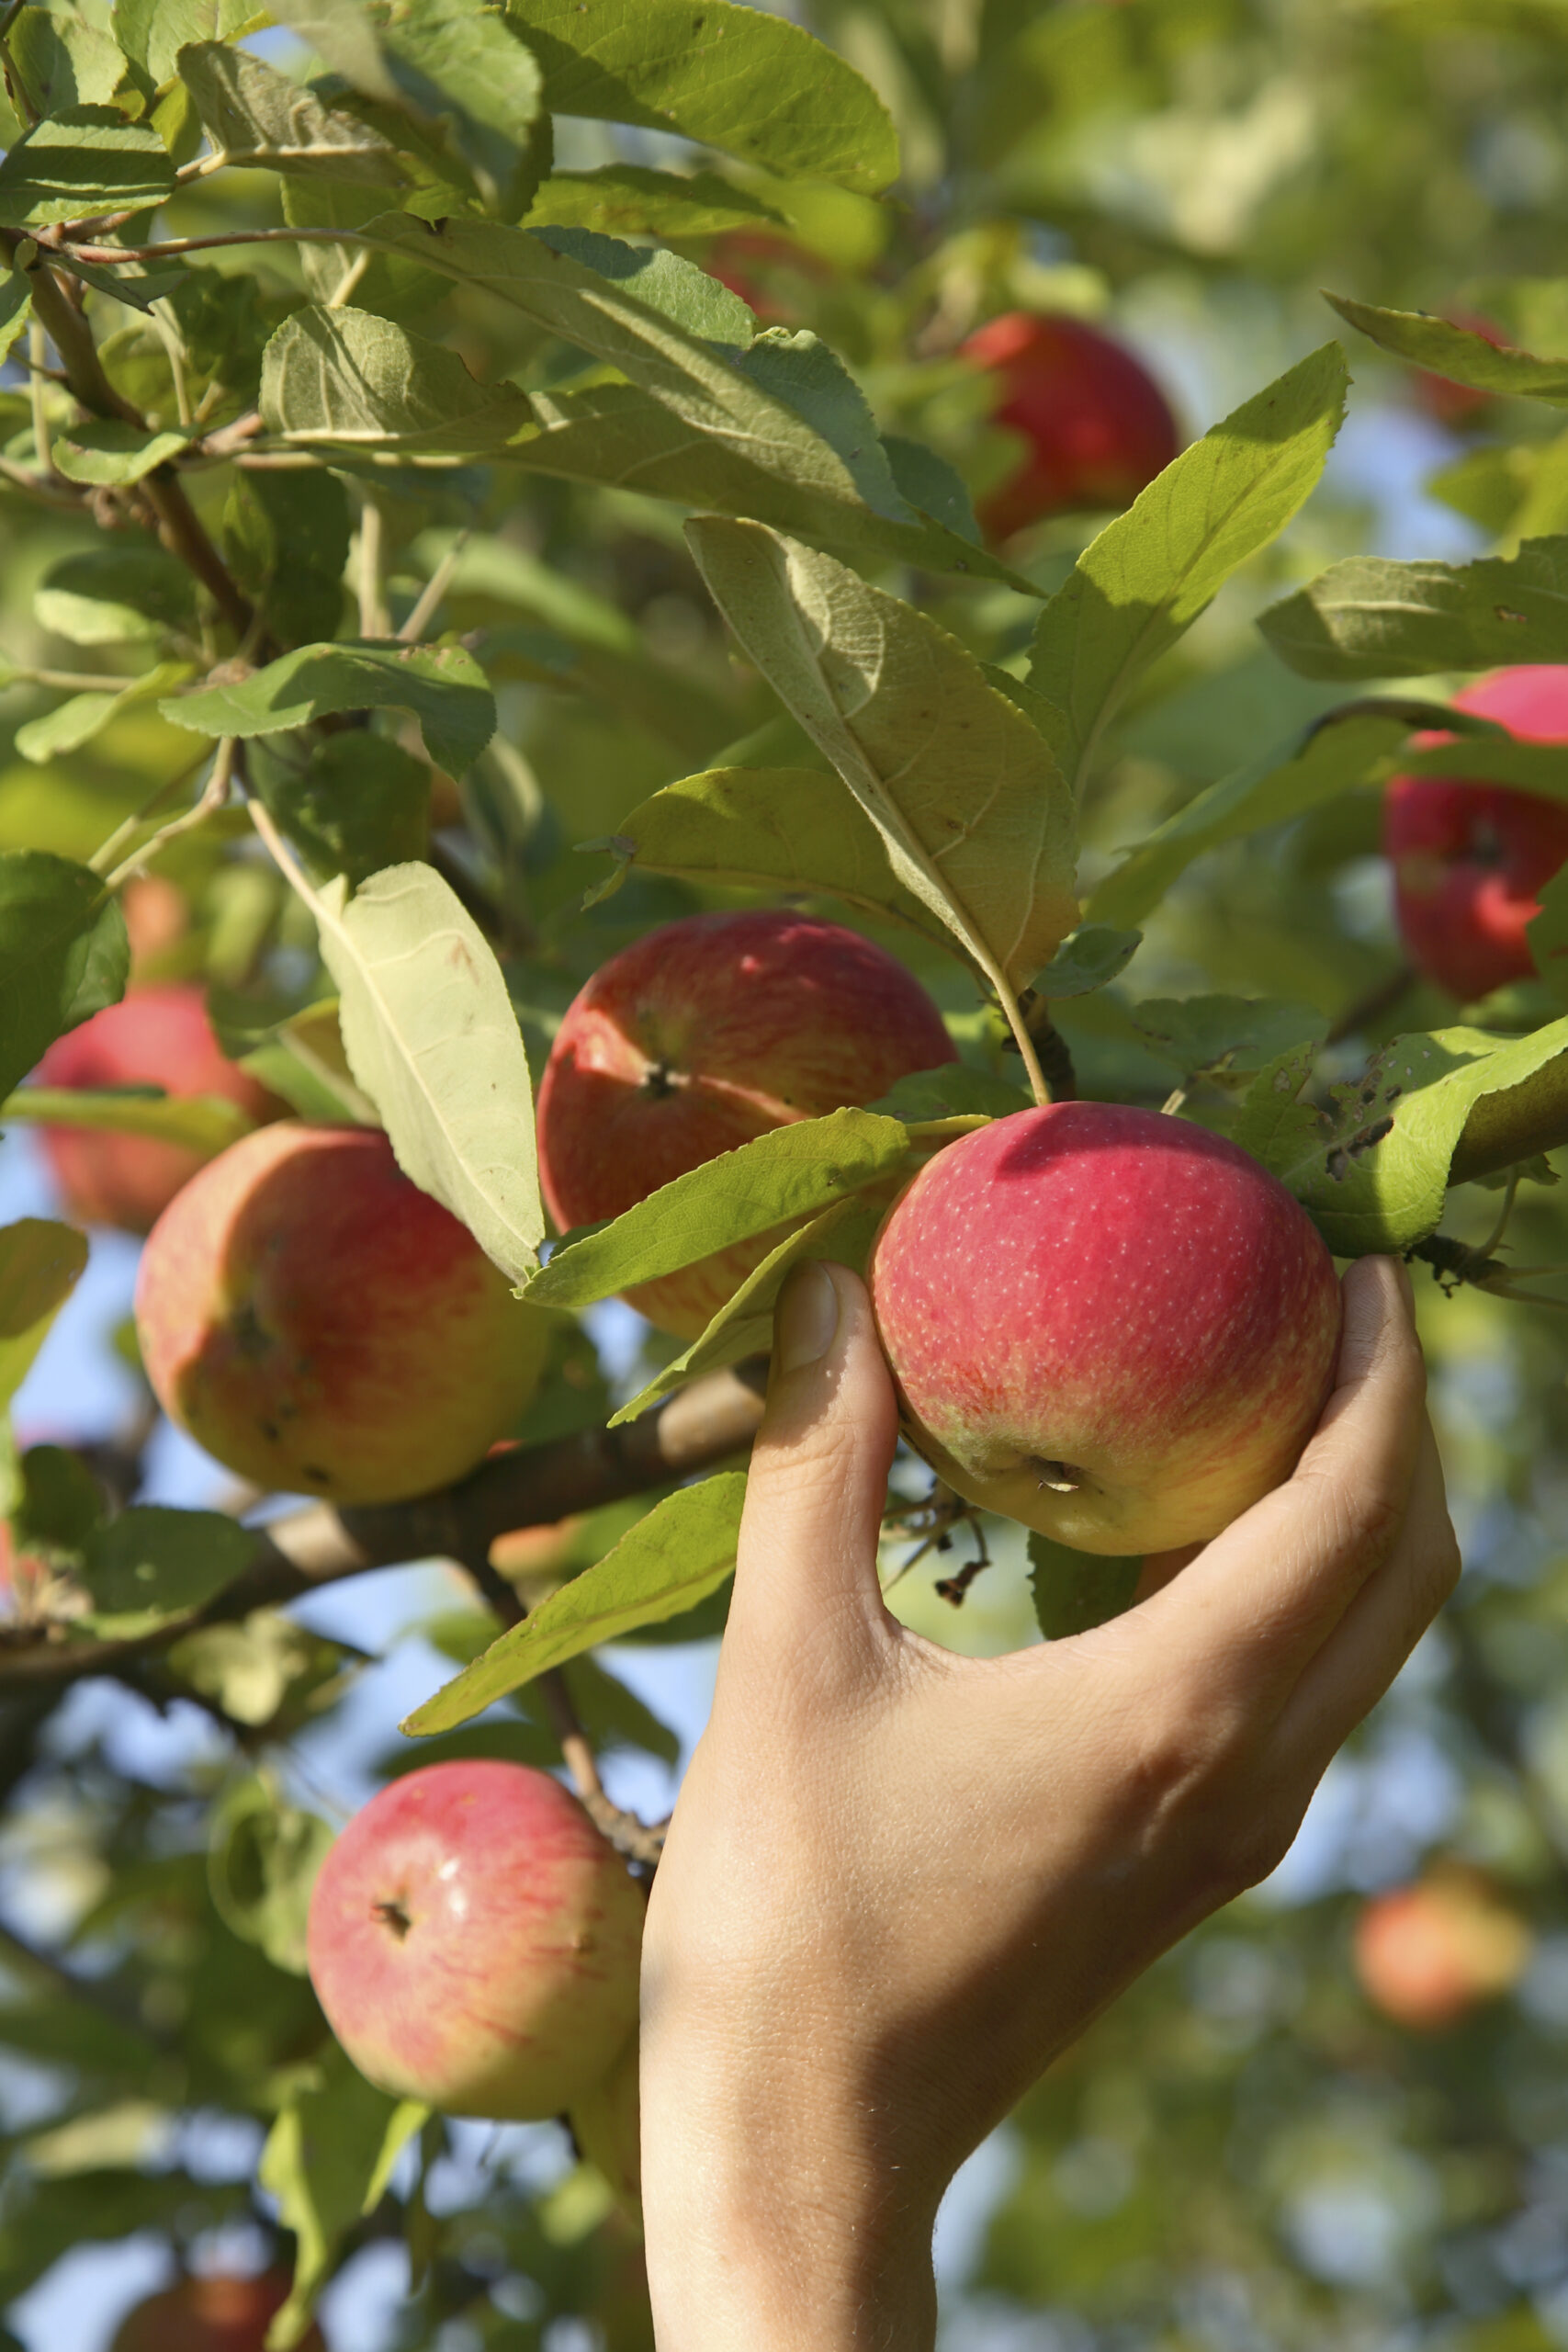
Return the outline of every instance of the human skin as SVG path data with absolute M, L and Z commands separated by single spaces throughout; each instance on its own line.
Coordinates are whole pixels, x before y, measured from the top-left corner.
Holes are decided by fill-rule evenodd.
M 1503 786 L 1457 778 L 1407 776 L 1391 778 L 1384 797 L 1383 846 L 1393 868 L 1397 922 L 1411 960 L 1421 972 L 1464 1001 L 1535 973 L 1526 928 L 1539 911 L 1540 892 L 1568 859 L 1568 806 Z M 1524 665 L 1485 677 L 1454 697 L 1454 707 L 1496 720 L 1522 741 L 1568 742 L 1568 665 Z M 1416 737 L 1422 749 L 1452 741 L 1439 731 Z
M 110 2352 L 263 2352 L 269 2322 L 288 2296 L 289 2279 L 287 2272 L 276 2271 L 247 2277 L 227 2273 L 191 2278 L 142 2301 L 128 2313 L 115 2337 Z M 299 2340 L 299 2352 L 327 2352 L 320 2328 L 312 2324 Z
M 1479 1872 L 1450 1866 L 1413 1884 L 1376 1895 L 1364 1904 L 1354 1928 L 1355 1972 L 1369 2000 L 1393 2020 L 1416 2030 L 1438 2031 L 1453 2024 L 1473 2007 L 1512 1987 L 1529 1961 L 1533 1939 L 1529 1928 Z
M 311 1894 L 307 1939 L 310 1979 L 339 2041 L 366 2077 L 394 2096 L 419 2098 L 447 2113 L 512 2120 L 545 2120 L 593 2091 L 635 2031 L 644 1898 L 625 1865 L 574 1797 L 547 1774 L 507 1762 L 479 1760 L 434 1765 L 396 1779 L 357 1814 L 329 1852 Z
M 1180 441 L 1169 405 L 1142 364 L 1128 349 L 1100 330 L 1071 316 L 1012 311 L 987 322 L 959 346 L 960 356 L 997 376 L 1001 390 L 991 418 L 1020 433 L 1030 447 L 1022 464 L 978 504 L 978 518 L 989 539 L 999 540 L 1043 517 L 1073 509 L 1124 506 L 1178 455 Z
M 567 1012 L 538 1091 L 537 1134 L 541 1184 L 548 1210 L 560 1230 L 616 1216 L 675 1177 L 779 1125 L 876 1100 L 900 1077 L 957 1058 L 937 1008 L 908 969 L 884 950 L 846 928 L 784 910 L 764 908 L 686 918 L 648 934 L 601 967 Z M 682 1339 L 695 1338 L 784 1234 L 777 1228 L 624 1294 L 656 1326 Z
M 547 1319 L 520 1303 L 460 1221 L 402 1174 L 379 1130 L 306 1126 L 291 1121 L 262 1128 L 231 1148 L 195 1176 L 159 1219 L 144 1249 L 136 1291 L 136 1324 L 148 1376 L 164 1411 L 223 1464 L 265 1489 L 318 1494 L 340 1503 L 397 1500 L 438 1487 L 468 1472 L 516 1419 L 533 1396 L 548 1342 Z
M 282 1106 L 254 1079 L 223 1056 L 209 1024 L 202 990 L 186 983 L 140 989 L 52 1043 L 37 1069 L 38 1082 L 50 1087 L 86 1091 L 152 1083 L 177 1099 L 211 1093 L 234 1103 L 256 1121 L 275 1116 Z M 40 1138 L 67 1213 L 77 1223 L 110 1226 L 145 1235 L 175 1194 L 206 1162 L 206 1154 L 148 1137 L 83 1128 L 43 1126 Z
M 1046 2066 L 1163 1950 L 1279 1862 L 1333 1753 L 1392 1679 L 1458 1575 L 1404 1269 L 1370 1259 L 1349 1270 L 1337 1382 L 1294 1476 L 1211 1544 L 1147 1561 L 1138 1607 L 1097 1630 L 996 1660 L 956 1657 L 901 1628 L 882 1604 L 874 1561 L 897 1412 L 863 1284 L 840 1267 L 798 1270 L 782 1295 L 768 1410 L 754 1449 L 735 1586 L 711 1718 L 682 1789 L 650 1902 L 642 1962 L 643 2165 L 649 2275 L 659 2352 L 926 2352 L 935 2336 L 931 2227 L 953 2172 Z
M 1086 1552 L 1132 1555 L 1211 1537 L 1290 1473 L 1316 1419 L 1332 1377 L 1341 1303 L 1329 1252 L 1299 1203 L 1250 1154 L 1186 1121 L 1128 1106 L 1082 1102 L 1021 1111 L 961 1138 L 925 1164 L 889 1215 L 876 1240 L 868 1276 L 880 1333 L 900 1392 L 906 1436 L 962 1496 Z

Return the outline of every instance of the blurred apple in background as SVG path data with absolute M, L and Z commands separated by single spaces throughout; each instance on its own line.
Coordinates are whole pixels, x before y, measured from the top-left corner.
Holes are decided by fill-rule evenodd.
M 270 2322 L 288 2298 L 290 2281 L 288 2273 L 274 2271 L 252 2277 L 226 2274 L 190 2278 L 139 2304 L 123 2319 L 109 2352 L 263 2352 Z M 298 2352 L 328 2352 L 320 2327 L 312 2324 L 299 2340 Z
M 1480 1872 L 1450 1865 L 1434 1869 L 1416 1883 L 1374 1896 L 1364 1905 L 1355 1925 L 1353 1952 L 1356 1974 L 1370 2002 L 1395 2022 L 1420 2030 L 1438 2030 L 1454 2023 L 1474 2007 L 1514 1987 L 1528 1966 L 1535 1940 L 1530 1928 Z
M 990 320 L 959 345 L 959 356 L 997 376 L 1000 391 L 991 418 L 1024 435 L 1030 453 L 1017 470 L 978 503 L 978 518 L 988 537 L 998 541 L 1048 515 L 1074 509 L 1123 507 L 1177 456 L 1180 444 L 1176 422 L 1165 397 L 1139 359 L 1104 332 L 1072 316 L 1012 311 Z
M 1539 893 L 1568 860 L 1568 804 L 1497 785 L 1459 778 L 1404 775 L 1391 779 L 1384 798 L 1383 844 L 1393 867 L 1397 923 L 1411 960 L 1421 972 L 1465 1001 L 1535 973 L 1526 928 L 1539 911 Z M 1568 743 L 1568 665 L 1527 665 L 1494 673 L 1453 696 L 1453 707 L 1498 721 L 1522 741 Z M 1454 739 L 1438 730 L 1413 739 L 1420 749 L 1450 742 Z
M 283 1107 L 257 1080 L 223 1055 L 209 1023 L 203 991 L 192 983 L 140 988 L 55 1041 L 39 1065 L 35 1076 L 40 1085 L 74 1091 L 156 1085 L 174 1098 L 217 1095 L 259 1121 L 278 1115 Z M 111 1226 L 143 1235 L 207 1159 L 200 1151 L 152 1138 L 85 1127 L 44 1126 L 39 1132 L 67 1214 L 78 1223 Z

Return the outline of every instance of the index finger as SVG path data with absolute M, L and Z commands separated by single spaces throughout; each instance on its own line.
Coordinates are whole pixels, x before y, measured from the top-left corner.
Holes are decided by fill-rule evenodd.
M 1237 1520 L 1122 1623 L 1134 1654 L 1150 1645 L 1168 1673 L 1185 1666 L 1201 1678 L 1213 1701 L 1252 1714 L 1277 1712 L 1364 1586 L 1391 1554 L 1404 1518 L 1421 1448 L 1426 1383 L 1407 1273 L 1395 1260 L 1372 1257 L 1355 1263 L 1344 1277 L 1345 1322 L 1336 1385 L 1293 1476 Z

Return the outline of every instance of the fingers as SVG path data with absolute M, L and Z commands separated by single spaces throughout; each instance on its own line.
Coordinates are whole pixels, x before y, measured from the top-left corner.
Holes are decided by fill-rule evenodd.
M 1382 1696 L 1457 1581 L 1461 1563 L 1447 1507 L 1441 1466 L 1429 1422 L 1425 1422 L 1408 1509 L 1389 1560 L 1366 1582 L 1309 1666 L 1280 1719 L 1278 1735 L 1282 1758 L 1316 1780 L 1352 1728 Z
M 739 1545 L 730 1629 L 787 1645 L 846 1612 L 869 1629 L 885 1623 L 875 1566 L 878 1538 L 897 1430 L 897 1404 L 864 1286 L 848 1269 L 813 1261 L 794 1270 L 780 1296 L 768 1404 L 753 1449 Z
M 1224 1692 L 1251 1717 L 1278 1710 L 1367 1582 L 1390 1556 L 1403 1525 L 1423 1441 L 1425 1374 L 1404 1269 L 1389 1259 L 1367 1259 L 1351 1267 L 1344 1280 L 1345 1324 L 1336 1385 L 1293 1476 L 1235 1521 L 1141 1606 L 1129 1623 L 1130 1648 L 1161 1659 L 1167 1674 L 1184 1663 L 1215 1699 Z

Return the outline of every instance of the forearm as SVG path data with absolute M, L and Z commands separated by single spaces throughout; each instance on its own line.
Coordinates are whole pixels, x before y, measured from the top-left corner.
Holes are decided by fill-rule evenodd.
M 649 2273 L 659 2352 L 928 2352 L 935 2338 L 936 2308 L 931 2254 L 934 2205 L 884 2172 L 867 2148 L 869 2133 L 843 2103 L 840 2085 L 814 2083 L 809 2068 L 789 2064 L 728 2072 L 713 2064 L 711 2051 L 692 2051 L 686 2064 L 658 2049 L 644 2056 L 644 2193 Z

